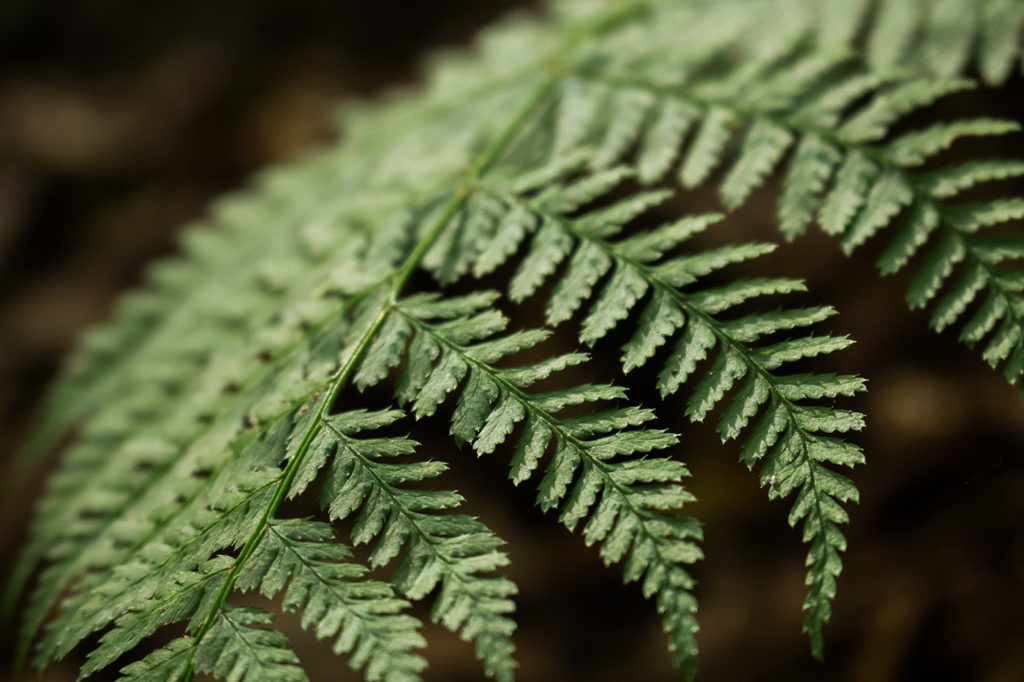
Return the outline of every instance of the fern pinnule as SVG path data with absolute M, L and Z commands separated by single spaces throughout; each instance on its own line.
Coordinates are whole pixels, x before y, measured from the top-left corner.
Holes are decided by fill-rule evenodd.
M 970 3 L 942 0 L 927 2 L 901 2 L 897 0 L 831 0 L 827 11 L 822 12 L 822 43 L 827 39 L 827 22 L 847 29 L 845 39 L 852 43 L 857 37 L 855 28 L 867 26 L 867 36 L 862 38 L 867 60 L 873 68 L 910 67 L 928 74 L 952 76 L 961 74 L 970 66 L 978 70 L 988 85 L 1003 84 L 1014 70 L 1024 70 L 1021 51 L 1024 40 L 1024 5 L 1017 0 L 982 0 Z
M 197 669 L 224 679 L 252 682 L 262 679 L 278 679 L 290 682 L 307 682 L 308 678 L 299 664 L 298 656 L 287 647 L 287 639 L 282 633 L 256 626 L 271 623 L 273 614 L 250 607 L 232 607 L 227 610 L 202 651 L 195 652 L 189 637 L 185 636 L 173 640 L 141 660 L 123 668 L 120 680 L 140 682 L 173 682 L 187 674 L 190 656 L 195 655 L 197 659 Z
M 280 632 L 258 627 L 273 621 L 273 614 L 252 607 L 227 607 L 215 627 L 211 630 L 204 647 L 195 657 L 196 670 L 210 673 L 219 678 L 249 682 L 270 679 L 279 679 L 288 682 L 304 682 L 309 679 L 299 664 L 298 656 L 287 647 L 287 638 Z
M 378 581 L 362 580 L 367 570 L 358 564 L 344 563 L 351 555 L 347 547 L 333 541 L 334 533 L 329 525 L 304 519 L 274 520 L 267 525 L 267 534 L 239 575 L 238 586 L 240 590 L 258 589 L 265 597 L 272 598 L 284 588 L 282 608 L 286 611 L 302 609 L 302 627 L 314 630 L 318 638 L 334 638 L 333 650 L 337 653 L 351 653 L 350 665 L 357 669 L 365 667 L 367 680 L 418 679 L 418 674 L 426 665 L 426 661 L 413 651 L 427 645 L 418 631 L 419 620 L 403 612 L 408 602 L 397 597 L 391 585 Z M 197 669 L 202 670 L 201 658 L 197 656 Z
M 125 682 L 172 682 L 182 678 L 185 674 L 188 667 L 189 657 L 192 653 L 191 643 L 187 637 L 180 637 L 172 640 L 164 646 L 154 650 L 140 660 L 130 664 L 121 669 L 121 679 Z
M 331 543 L 332 531 L 324 525 L 296 519 L 268 524 L 268 541 L 262 545 L 238 583 L 243 590 L 259 586 L 266 597 L 272 597 L 288 582 L 284 605 L 285 610 L 303 607 L 303 627 L 317 626 L 318 637 L 339 636 L 334 646 L 336 654 L 350 651 L 359 643 L 359 649 L 352 661 L 353 668 L 366 665 L 366 679 L 416 680 L 425 661 L 408 650 L 425 644 L 415 629 L 419 622 L 409 616 L 394 617 L 406 603 L 395 598 L 387 584 L 372 581 L 352 582 L 366 570 L 352 564 L 336 563 L 349 557 L 349 551 L 342 545 Z M 287 648 L 283 634 L 252 626 L 270 623 L 274 615 L 258 609 L 226 606 L 206 640 L 198 644 L 190 634 L 173 640 L 137 663 L 125 667 L 122 671 L 125 680 L 176 680 L 185 675 L 192 657 L 196 670 L 231 679 L 259 681 L 269 679 L 308 680 L 296 655 Z

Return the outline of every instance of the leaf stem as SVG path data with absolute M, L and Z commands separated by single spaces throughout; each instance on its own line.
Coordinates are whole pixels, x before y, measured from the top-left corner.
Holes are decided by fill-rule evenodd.
M 323 418 L 340 392 L 346 385 L 394 307 L 404 288 L 424 257 L 465 203 L 478 178 L 489 168 L 530 118 L 556 82 L 555 76 L 549 75 L 541 81 L 511 121 L 469 165 L 462 181 L 444 207 L 440 214 L 395 273 L 386 298 L 361 335 L 339 369 L 293 457 L 282 474 L 272 499 L 236 559 L 230 573 L 218 593 L 202 625 L 195 636 L 195 646 L 184 675 L 186 682 L 194 677 L 194 654 L 203 638 L 215 624 L 217 617 L 234 587 L 239 573 L 253 553 L 266 532 L 269 521 L 283 500 L 313 440 L 323 426 Z

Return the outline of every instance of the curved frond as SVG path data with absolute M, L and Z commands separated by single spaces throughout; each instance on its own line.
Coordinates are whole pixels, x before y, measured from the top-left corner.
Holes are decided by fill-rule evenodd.
M 141 289 L 125 298 L 110 322 L 84 339 L 54 388 L 34 451 L 77 424 L 79 433 L 41 500 L 30 538 L 7 592 L 9 606 L 38 575 L 25 601 L 21 657 L 37 642 L 40 667 L 92 642 L 83 676 L 105 669 L 155 635 L 178 637 L 122 669 L 126 679 L 190 679 L 197 671 L 231 679 L 305 679 L 300 665 L 266 612 L 237 605 L 236 592 L 256 590 L 299 614 L 303 628 L 330 642 L 367 680 L 413 681 L 426 665 L 411 602 L 431 598 L 433 619 L 471 644 L 489 677 L 514 680 L 515 585 L 500 573 L 510 559 L 485 521 L 461 513 L 462 495 L 436 487 L 446 442 L 425 449 L 397 431 L 405 414 L 423 420 L 450 418 L 451 441 L 482 456 L 508 450 L 512 483 L 535 482 L 538 502 L 656 602 L 677 664 L 691 677 L 696 667 L 696 601 L 689 566 L 700 558 L 701 524 L 685 515 L 687 466 L 669 453 L 679 439 L 595 365 L 585 385 L 563 379 L 589 360 L 583 350 L 622 333 L 621 370 L 632 383 L 649 374 L 667 406 L 694 422 L 712 421 L 772 498 L 792 499 L 789 518 L 808 544 L 805 630 L 819 656 L 846 541 L 840 529 L 859 493 L 842 471 L 864 461 L 849 435 L 863 427 L 863 416 L 835 403 L 865 390 L 860 377 L 809 371 L 811 360 L 846 348 L 850 340 L 821 331 L 834 309 L 761 304 L 806 289 L 798 279 L 740 277 L 735 269 L 776 248 L 759 242 L 694 247 L 694 236 L 731 216 L 686 214 L 667 185 L 712 188 L 730 214 L 779 178 L 775 214 L 781 233 L 792 240 L 818 224 L 849 255 L 882 238 L 881 273 L 912 272 L 908 303 L 928 310 L 935 330 L 953 329 L 1013 384 L 1024 374 L 1024 242 L 1005 228 L 1024 217 L 1024 198 L 991 184 L 1024 177 L 1024 161 L 1012 158 L 951 159 L 973 138 L 1010 139 L 1018 124 L 984 116 L 950 119 L 940 107 L 978 86 L 968 76 L 1003 84 L 1020 63 L 1024 0 L 714 0 L 558 0 L 543 17 L 518 16 L 482 33 L 473 51 L 450 51 L 436 58 L 424 87 L 344 109 L 345 140 L 262 176 L 251 188 L 218 202 L 207 220 L 184 233 L 180 255 L 152 266 Z M 469 275 L 490 278 L 516 304 L 543 296 L 544 329 L 523 329 L 524 308 L 499 310 L 498 294 L 464 285 Z M 321 520 L 285 518 L 280 505 L 302 495 L 320 495 Z M 329 523 L 345 520 L 347 541 L 368 545 L 366 567 L 354 560 Z M 388 384 L 396 400 L 372 406 L 352 392 Z M 544 342 L 562 334 L 561 354 Z

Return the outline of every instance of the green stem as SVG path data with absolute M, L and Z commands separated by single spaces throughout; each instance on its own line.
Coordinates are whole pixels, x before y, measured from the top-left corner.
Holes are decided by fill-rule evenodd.
M 319 430 L 323 427 L 323 418 L 340 392 L 347 384 L 399 298 L 404 288 L 424 257 L 465 203 L 480 176 L 489 168 L 533 114 L 555 83 L 555 76 L 548 76 L 536 88 L 512 120 L 482 153 L 469 164 L 462 182 L 445 205 L 441 213 L 396 272 L 386 298 L 355 344 L 333 381 L 328 392 L 320 402 L 318 410 L 295 453 L 279 480 L 275 493 L 257 525 L 240 552 L 195 638 L 196 651 L 202 639 L 213 626 L 221 609 L 234 588 L 238 575 L 264 536 L 269 521 L 287 494 L 293 480 Z M 184 675 L 186 682 L 194 677 L 194 653 Z
M 104 522 L 90 533 L 90 537 L 79 546 L 79 550 L 63 564 L 55 564 L 51 570 L 63 565 L 63 575 L 56 578 L 54 583 L 58 588 L 44 608 L 39 609 L 36 617 L 27 621 L 19 639 L 15 654 L 16 667 L 20 668 L 28 657 L 30 645 L 44 617 L 61 591 L 71 583 L 80 567 L 74 562 L 87 554 L 93 539 L 100 537 L 132 504 L 145 499 L 148 493 L 162 483 L 178 462 L 178 458 L 169 458 L 167 462 L 159 466 L 148 480 L 143 484 L 115 511 L 110 513 Z M 20 596 L 21 590 L 28 581 L 32 569 L 45 549 L 55 540 L 55 536 L 49 538 L 49 542 L 29 546 L 26 552 L 33 552 L 17 564 L 6 587 L 0 609 L 0 617 L 9 616 L 13 611 Z M 66 504 L 70 512 L 64 514 L 66 522 L 62 528 L 75 517 L 73 512 L 80 509 L 73 503 L 92 490 L 89 486 L 109 475 L 112 466 L 108 463 L 106 467 L 98 467 L 93 475 L 84 482 L 82 490 Z M 138 541 L 132 549 L 138 548 L 187 508 L 189 502 L 200 494 L 199 490 L 194 495 L 184 502 L 169 517 Z M 368 287 L 355 293 L 341 305 L 341 314 L 364 299 L 371 292 Z M 299 341 L 282 348 L 274 358 L 273 362 L 280 362 L 303 347 Z M 260 378 L 266 375 L 273 363 L 268 363 L 246 379 L 247 388 L 254 386 Z M 314 335 L 328 324 L 332 318 L 324 318 L 314 324 L 305 338 Z M 192 439 L 196 440 L 213 429 L 215 421 L 200 427 Z M 117 448 L 110 456 L 110 462 L 116 462 L 121 451 Z M 271 424 L 284 414 L 278 414 L 268 420 Z M 213 478 L 225 465 L 226 461 L 214 471 Z M 183 447 L 178 457 L 188 451 Z M 289 406 L 289 412 L 296 406 Z M 235 448 L 241 450 L 241 443 Z

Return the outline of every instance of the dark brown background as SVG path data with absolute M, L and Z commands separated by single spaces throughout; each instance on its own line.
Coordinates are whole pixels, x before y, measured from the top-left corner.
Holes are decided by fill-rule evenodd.
M 222 2 L 137 3 L 126 0 L 7 0 L 0 9 L 0 441 L 11 454 L 34 417 L 44 386 L 81 327 L 104 318 L 116 293 L 136 282 L 143 263 L 172 249 L 175 228 L 201 213 L 209 198 L 242 184 L 253 171 L 287 157 L 325 134 L 336 98 L 368 94 L 418 77 L 417 58 L 430 47 L 466 43 L 474 30 L 517 2 L 430 2 Z M 872 248 L 847 261 L 826 238 L 811 235 L 759 264 L 761 271 L 807 277 L 814 302 L 832 302 L 843 313 L 835 328 L 860 342 L 821 369 L 863 373 L 872 390 L 855 405 L 869 414 L 869 429 L 860 437 L 870 464 L 855 473 L 863 497 L 848 531 L 850 543 L 824 665 L 811 661 L 800 633 L 803 549 L 785 524 L 786 506 L 769 503 L 751 475 L 736 463 L 736 446 L 721 446 L 709 425 L 686 426 L 676 419 L 699 500 L 691 511 L 705 521 L 707 559 L 694 569 L 699 581 L 703 680 L 1024 680 L 1024 401 L 952 336 L 928 333 L 923 313 L 907 314 L 901 298 L 905 278 L 878 279 L 870 268 Z M 511 576 L 520 584 L 518 645 L 524 681 L 675 680 L 653 608 L 577 539 L 532 508 L 530 493 L 505 486 L 500 461 L 472 464 L 467 458 L 452 482 L 470 498 L 470 508 L 510 542 Z M 468 646 L 432 626 L 429 679 L 451 681 L 481 678 Z M 6 566 L 22 537 L 39 480 L 4 499 L 0 551 Z M 358 679 L 287 617 L 282 621 L 315 680 Z M 1020 76 L 1000 91 L 953 101 L 952 109 L 1020 115 Z M 767 192 L 743 209 L 731 232 L 714 237 L 773 238 Z M 74 680 L 74 660 L 47 671 L 45 680 Z M 713 198 L 701 192 L 683 199 L 694 209 L 714 207 Z M 681 399 L 659 410 L 664 418 L 681 412 Z M 5 657 L 11 633 L 3 632 Z

